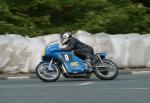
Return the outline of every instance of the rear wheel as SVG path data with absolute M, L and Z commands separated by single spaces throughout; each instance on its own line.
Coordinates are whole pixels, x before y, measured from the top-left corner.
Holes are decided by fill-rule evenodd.
M 51 64 L 51 66 L 49 66 L 49 63 L 43 62 L 41 62 L 36 68 L 35 74 L 36 72 L 37 77 L 43 81 L 48 82 L 52 82 L 57 80 L 60 76 L 60 72 L 59 67 L 55 64 Z
M 94 74 L 99 78 L 103 80 L 112 80 L 116 78 L 118 74 L 118 69 L 116 64 L 110 60 L 106 59 L 102 60 L 103 62 L 103 63 L 102 65 L 100 61 L 98 61 L 95 63 L 95 67 Z

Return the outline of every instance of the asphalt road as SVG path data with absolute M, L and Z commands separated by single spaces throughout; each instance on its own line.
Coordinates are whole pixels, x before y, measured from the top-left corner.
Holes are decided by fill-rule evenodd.
M 146 74 L 148 75 L 124 75 L 118 76 L 117 80 L 107 81 L 99 80 L 95 78 L 89 79 L 91 80 L 83 79 L 73 79 L 75 80 L 67 79 L 60 79 L 59 81 L 50 83 L 46 83 L 41 81 L 37 79 L 16 80 L 0 80 L 0 103 L 150 103 L 150 75 Z

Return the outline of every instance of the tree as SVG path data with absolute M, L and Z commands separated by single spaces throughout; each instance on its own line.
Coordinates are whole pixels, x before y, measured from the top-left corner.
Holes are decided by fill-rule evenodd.
M 112 33 L 110 34 L 125 33 L 135 32 L 142 33 L 149 33 L 150 31 L 150 10 L 149 6 L 146 5 L 148 0 L 1 0 L 0 3 L 0 34 L 13 33 L 17 33 L 17 34 L 33 36 L 42 35 L 53 33 L 61 33 L 67 31 L 75 31 L 80 29 L 85 30 L 92 33 L 103 32 Z

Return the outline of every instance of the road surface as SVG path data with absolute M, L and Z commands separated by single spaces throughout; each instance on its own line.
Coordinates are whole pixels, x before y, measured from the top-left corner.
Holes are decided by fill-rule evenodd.
M 96 78 L 91 78 L 90 80 L 86 79 L 61 79 L 56 82 L 46 83 L 41 81 L 37 79 L 31 79 L 19 80 L 21 79 L 15 80 L 0 80 L 0 103 L 150 103 L 150 75 L 148 74 L 146 74 L 141 75 L 122 75 L 118 76 L 116 80 L 108 81 L 99 80 Z

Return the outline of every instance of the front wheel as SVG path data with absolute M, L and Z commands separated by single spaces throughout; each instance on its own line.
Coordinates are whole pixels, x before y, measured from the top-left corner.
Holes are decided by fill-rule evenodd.
M 95 67 L 94 74 L 99 78 L 103 80 L 112 80 L 116 78 L 119 72 L 116 64 L 110 60 L 106 59 L 102 60 L 103 61 L 103 65 L 100 61 L 98 61 L 95 63 Z
M 37 76 L 37 77 L 43 81 L 48 82 L 52 82 L 57 80 L 60 76 L 60 72 L 59 67 L 55 64 L 51 64 L 51 66 L 49 66 L 49 63 L 43 62 L 41 62 L 36 68 L 35 72 Z

